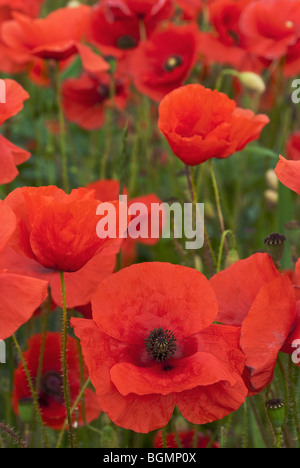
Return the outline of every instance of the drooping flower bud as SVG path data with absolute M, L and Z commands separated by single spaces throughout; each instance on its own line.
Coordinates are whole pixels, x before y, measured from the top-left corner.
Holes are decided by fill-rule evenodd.
M 253 72 L 242 72 L 238 74 L 239 79 L 244 86 L 248 89 L 252 91 L 254 91 L 260 94 L 264 93 L 266 89 L 266 86 L 264 82 L 261 77 L 257 74 Z

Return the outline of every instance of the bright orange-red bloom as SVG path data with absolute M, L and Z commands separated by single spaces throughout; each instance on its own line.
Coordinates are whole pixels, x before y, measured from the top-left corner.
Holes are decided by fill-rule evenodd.
M 13 58 L 16 63 L 22 65 L 31 63 L 35 63 L 37 57 L 43 59 L 51 59 L 59 61 L 65 60 L 78 53 L 81 57 L 85 69 L 95 72 L 100 72 L 108 70 L 109 66 L 102 57 L 96 54 L 88 47 L 83 44 L 82 41 L 87 29 L 90 7 L 82 4 L 79 8 L 63 8 L 55 10 L 45 18 L 33 19 L 23 14 L 16 12 L 13 13 L 13 20 L 5 22 L 2 27 L 2 34 L 3 40 L 14 56 Z
M 244 377 L 249 389 L 250 394 L 258 393 L 266 387 L 273 379 L 274 369 L 279 351 L 281 351 L 288 337 L 296 315 L 296 300 L 294 288 L 289 278 L 280 274 L 275 267 L 271 258 L 268 254 L 255 254 L 244 260 L 240 260 L 231 266 L 212 277 L 210 283 L 216 294 L 219 306 L 217 321 L 225 324 L 241 326 L 240 346 L 246 357 L 246 367 Z
M 96 208 L 102 204 L 94 196 L 94 191 L 83 189 L 76 189 L 69 195 L 56 187 L 50 186 L 37 188 L 25 187 L 16 189 L 5 199 L 5 203 L 13 209 L 17 219 L 17 228 L 7 247 L 0 256 L 0 265 L 11 272 L 25 274 L 39 278 L 45 278 L 50 282 L 52 296 L 56 304 L 61 305 L 62 301 L 60 280 L 58 270 L 62 269 L 65 273 L 68 308 L 87 304 L 99 282 L 114 271 L 116 256 L 122 243 L 121 232 L 126 231 L 128 224 L 125 213 L 115 232 L 103 232 L 100 239 L 96 231 L 102 215 L 96 215 Z M 117 219 L 120 206 L 117 200 L 111 204 L 116 207 Z
M 300 160 L 288 160 L 284 158 L 281 154 L 279 157 L 279 161 L 276 166 L 275 171 L 276 174 L 281 183 L 300 195 Z
M 206 88 L 199 84 L 191 84 L 176 89 L 167 95 L 161 102 L 159 108 L 159 128 L 166 138 L 175 155 L 179 157 L 187 165 L 197 165 L 211 158 L 225 158 L 238 151 L 242 150 L 248 143 L 259 138 L 261 132 L 270 119 L 265 115 L 256 115 L 250 110 L 238 108 L 235 102 L 223 93 Z
M 46 336 L 45 348 L 38 392 L 38 399 L 42 417 L 44 424 L 54 429 L 61 430 L 66 418 L 66 411 L 62 386 L 61 341 L 61 333 L 48 332 Z M 81 380 L 80 361 L 77 343 L 73 337 L 68 336 L 67 343 L 67 367 L 70 390 L 71 404 L 73 404 L 78 396 L 81 388 Z M 14 374 L 14 385 L 12 398 L 13 408 L 16 414 L 20 414 L 22 404 L 30 403 L 31 395 L 26 375 L 22 363 L 20 363 Z M 42 333 L 31 337 L 28 343 L 28 349 L 22 354 L 27 365 L 32 379 L 35 381 L 38 375 L 39 363 L 39 357 L 41 352 L 43 337 Z M 101 411 L 94 392 L 89 388 L 84 392 L 85 412 L 85 418 L 88 423 L 99 417 Z M 82 401 L 78 406 L 78 410 L 72 414 L 73 421 L 80 425 L 84 424 Z M 87 379 L 87 370 L 84 368 L 84 378 Z
M 165 426 L 171 417 L 176 404 L 184 418 L 193 423 L 203 424 L 223 417 L 236 409 L 243 403 L 247 390 L 241 378 L 244 367 L 244 357 L 238 347 L 239 328 L 212 324 L 217 314 L 217 302 L 207 279 L 196 270 L 181 266 L 164 263 L 149 262 L 133 265 L 118 272 L 100 284 L 92 300 L 93 320 L 72 318 L 75 334 L 80 338 L 85 361 L 102 409 L 115 424 L 139 432 L 145 433 Z
M 18 147 L 6 139 L 4 136 L 0 135 L 0 184 L 5 184 L 10 182 L 16 178 L 18 174 L 17 166 L 29 159 L 30 153 Z M 1 100 L 6 102 L 1 102 L 0 107 L 0 126 L 8 119 L 15 115 L 23 109 L 23 102 L 29 98 L 28 93 L 16 81 L 8 79 L 4 79 L 0 85 L 1 87 Z
M 112 105 L 111 90 L 111 78 L 109 74 L 105 72 L 97 76 L 86 73 L 84 73 L 77 78 L 71 78 L 64 81 L 62 90 L 63 100 L 63 106 L 65 114 L 68 120 L 76 123 L 86 130 L 94 130 L 99 128 L 105 123 L 105 111 L 108 106 Z M 114 78 L 114 89 L 113 104 L 118 108 L 124 108 L 126 104 L 128 96 L 127 85 L 127 80 L 120 78 Z
M 132 54 L 130 61 L 130 67 L 135 85 L 140 92 L 147 95 L 158 102 L 168 93 L 174 89 L 182 85 L 194 66 L 197 56 L 197 48 L 200 34 L 196 24 L 192 24 L 181 26 L 171 24 L 153 33 L 147 41 L 143 41 Z
M 14 10 L 21 11 L 28 15 L 29 16 L 33 16 L 33 17 L 37 16 L 40 10 L 42 4 L 44 0 L 0 0 L 0 9 L 7 10 L 8 10 L 8 14 L 9 13 Z
M 47 290 L 48 282 L 41 280 L 27 277 L 21 274 L 10 273 L 5 269 L 0 269 L 0 340 L 4 340 L 16 332 L 18 328 L 29 320 L 38 306 L 46 299 L 48 292 Z M 0 251 L 2 251 L 9 242 L 15 231 L 17 223 L 16 216 L 10 207 L 0 200 L 0 217 L 1 221 L 0 234 Z

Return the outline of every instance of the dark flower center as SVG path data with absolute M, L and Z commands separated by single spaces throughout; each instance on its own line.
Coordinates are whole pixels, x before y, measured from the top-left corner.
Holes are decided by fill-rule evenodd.
M 117 47 L 121 49 L 131 49 L 137 46 L 137 42 L 135 38 L 129 35 L 122 35 L 124 36 L 120 36 L 117 41 Z
M 55 371 L 48 371 L 41 377 L 40 390 L 42 395 L 41 397 L 44 403 L 46 404 L 47 397 L 51 397 L 58 403 L 63 403 L 64 398 L 63 393 L 63 382 L 61 374 Z
M 103 100 L 108 99 L 110 94 L 110 90 L 108 85 L 103 83 L 99 84 L 99 85 L 97 89 L 98 93 Z
M 150 358 L 154 359 L 158 362 L 163 362 L 170 358 L 172 358 L 177 348 L 176 339 L 172 331 L 168 330 L 163 330 L 163 328 L 159 328 L 151 331 L 147 339 L 145 339 L 145 347 L 146 351 Z
M 181 56 L 177 55 L 173 55 L 169 57 L 165 63 L 164 66 L 165 71 L 170 72 L 171 72 L 176 68 L 182 65 L 183 61 L 183 59 Z

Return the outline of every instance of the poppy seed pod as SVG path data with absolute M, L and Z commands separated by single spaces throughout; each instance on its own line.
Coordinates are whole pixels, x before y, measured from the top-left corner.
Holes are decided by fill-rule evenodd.
M 281 432 L 281 429 L 285 421 L 286 413 L 284 400 L 278 399 L 271 399 L 273 400 L 268 400 L 266 403 L 267 412 L 271 422 L 274 427 L 274 429 L 277 434 Z
M 279 265 L 284 252 L 284 245 L 286 240 L 286 236 L 276 233 L 272 233 L 264 239 L 264 242 L 267 247 L 267 250 L 269 254 L 272 258 L 275 264 Z

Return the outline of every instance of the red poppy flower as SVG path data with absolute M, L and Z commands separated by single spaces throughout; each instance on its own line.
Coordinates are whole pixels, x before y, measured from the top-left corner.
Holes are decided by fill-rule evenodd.
M 0 269 L 0 340 L 3 340 L 11 336 L 18 328 L 29 320 L 38 306 L 46 299 L 48 293 L 47 289 L 48 283 L 41 280 L 27 277 L 23 275 L 11 273 L 4 269 Z M 2 251 L 8 243 L 15 231 L 17 223 L 15 214 L 10 207 L 0 200 L 0 217 L 1 221 L 0 234 L 0 251 Z
M 59 61 L 65 60 L 77 53 L 80 54 L 84 67 L 92 72 L 96 71 L 100 72 L 108 70 L 109 66 L 102 57 L 96 54 L 88 47 L 81 43 L 86 32 L 90 10 L 90 6 L 82 5 L 80 7 L 74 8 L 63 8 L 55 10 L 45 18 L 33 19 L 27 16 L 17 12 L 13 13 L 13 20 L 5 22 L 2 27 L 2 37 L 7 47 L 9 47 L 14 54 L 14 60 L 19 64 L 27 64 L 35 61 L 36 57 L 43 59 L 51 59 Z
M 111 79 L 109 73 L 103 73 L 97 76 L 92 76 L 88 73 L 84 73 L 78 78 L 73 78 L 66 80 L 63 84 L 62 92 L 63 96 L 63 106 L 65 114 L 68 120 L 76 123 L 86 130 L 94 130 L 99 128 L 105 123 L 105 110 L 112 102 L 110 95 L 110 83 Z M 113 102 L 116 107 L 121 109 L 125 107 L 128 97 L 127 84 L 123 78 L 116 78 L 114 84 L 114 93 Z
M 139 229 L 140 234 L 135 239 L 131 238 L 129 232 L 127 237 L 123 241 L 121 248 L 122 256 L 122 267 L 128 266 L 136 260 L 137 256 L 137 243 L 148 245 L 155 245 L 159 240 L 159 236 L 162 232 L 164 221 L 164 216 L 162 215 L 159 219 L 159 226 L 154 226 L 155 221 L 151 217 L 152 209 L 154 205 L 159 205 L 163 202 L 154 194 L 150 194 L 144 196 L 136 197 L 127 199 L 128 209 L 133 208 L 135 203 L 140 203 L 144 205 L 148 214 L 142 217 L 138 214 L 131 214 L 131 221 L 133 221 L 138 215 L 141 222 Z M 86 188 L 91 190 L 95 190 L 95 197 L 104 202 L 118 198 L 120 193 L 120 183 L 116 180 L 100 180 L 90 184 Z M 123 195 L 129 196 L 126 188 L 123 189 Z M 157 236 L 152 235 L 153 232 L 158 232 Z M 147 236 L 144 235 L 145 232 Z
M 100 284 L 92 300 L 93 320 L 72 318 L 75 333 L 80 339 L 84 356 L 101 408 L 116 425 L 139 432 L 145 433 L 165 426 L 171 417 L 176 404 L 184 418 L 193 423 L 203 424 L 223 417 L 241 405 L 247 392 L 241 378 L 244 367 L 244 358 L 237 345 L 240 330 L 236 327 L 211 325 L 217 313 L 217 303 L 209 283 L 202 274 L 190 268 L 164 263 L 145 263 L 133 265 L 116 273 Z
M 297 132 L 292 133 L 289 138 L 286 145 L 286 150 L 287 156 L 289 160 L 300 160 L 300 131 L 295 131 Z
M 279 157 L 279 161 L 276 166 L 275 171 L 276 174 L 281 183 L 300 195 L 300 160 L 288 160 L 280 155 Z
M 296 300 L 293 286 L 288 276 L 282 276 L 275 268 L 271 259 L 268 254 L 255 254 L 245 260 L 241 260 L 211 278 L 210 283 L 216 294 L 219 305 L 219 310 L 217 321 L 231 325 L 241 325 L 241 331 L 240 346 L 246 357 L 246 365 L 245 380 L 248 386 L 250 394 L 258 393 L 272 381 L 276 362 L 278 354 L 284 345 L 295 319 L 296 309 Z
M 194 430 L 188 430 L 184 431 L 178 431 L 178 435 L 182 448 L 194 448 L 195 440 L 195 435 Z M 205 448 L 210 447 L 211 442 L 211 438 L 199 431 L 197 433 L 197 441 L 196 448 Z M 176 440 L 175 434 L 172 433 L 167 434 L 166 443 L 167 448 L 178 448 L 179 446 Z M 162 437 L 162 433 L 160 430 L 156 435 L 154 441 L 154 448 L 163 448 Z M 210 448 L 219 448 L 220 446 L 218 442 L 213 442 Z
M 29 159 L 30 153 L 16 146 L 1 135 L 0 138 L 0 184 L 5 184 L 10 182 L 16 178 L 18 174 L 17 166 Z M 6 79 L 2 81 L 3 87 L 1 84 L 1 92 L 5 94 L 5 102 L 1 102 L 0 107 L 0 125 L 2 125 L 6 120 L 15 115 L 22 110 L 24 101 L 30 98 L 28 94 L 15 80 Z
M 205 61 L 209 64 L 217 63 L 230 65 L 239 70 L 244 71 L 253 71 L 259 73 L 263 67 L 263 62 L 247 50 L 244 37 L 240 27 L 240 18 L 243 11 L 251 0 L 244 0 L 240 1 L 232 0 L 216 0 L 208 4 L 208 12 L 210 23 L 212 27 L 211 31 L 202 34 L 202 38 L 199 44 L 199 49 Z
M 175 4 L 179 6 L 183 13 L 183 18 L 189 20 L 197 20 L 198 17 L 202 11 L 202 7 L 203 7 L 202 3 L 197 0 L 175 0 Z
M 66 195 L 63 191 L 55 187 L 41 187 L 37 188 L 23 187 L 15 190 L 5 199 L 5 203 L 13 209 L 17 218 L 17 228 L 7 248 L 0 254 L 0 265 L 13 273 L 20 273 L 50 281 L 52 297 L 58 305 L 62 305 L 62 299 L 60 279 L 57 269 L 64 268 L 66 272 L 65 277 L 68 307 L 87 304 L 99 282 L 113 272 L 118 251 L 123 240 L 119 234 L 127 229 L 128 219 L 121 220 L 116 230 L 116 237 L 109 238 L 111 232 L 100 233 L 103 239 L 97 236 L 96 229 L 102 217 L 95 214 L 100 202 L 94 198 L 94 192 L 89 190 L 81 189 L 74 190 L 70 195 Z M 111 206 L 115 206 L 118 219 L 119 202 L 112 202 Z
M 278 59 L 286 55 L 289 47 L 294 45 L 299 38 L 300 12 L 300 7 L 299 2 L 292 0 L 265 0 L 262 2 L 250 2 L 243 12 L 240 19 L 240 27 L 246 39 L 248 49 L 257 55 L 270 60 Z
M 158 124 L 159 128 L 166 138 L 175 155 L 179 157 L 187 165 L 197 165 L 211 158 L 225 158 L 236 152 L 241 150 L 250 142 L 259 138 L 261 132 L 270 119 L 265 115 L 255 115 L 252 111 L 236 107 L 236 103 L 226 95 L 217 91 L 206 88 L 199 84 L 191 84 L 176 89 L 163 98 L 159 107 L 159 119 Z
M 123 56 L 125 51 L 131 50 L 137 46 L 141 38 L 140 33 L 141 20 L 143 22 L 147 36 L 154 30 L 159 22 L 172 16 L 173 12 L 172 4 L 170 0 L 105 0 L 95 5 L 92 9 L 88 38 L 94 43 L 106 54 L 110 54 L 119 57 Z
M 9 19 L 9 14 L 13 10 L 21 11 L 29 16 L 36 17 L 39 13 L 43 0 L 0 0 L 0 9 L 6 10 L 8 13 L 8 17 Z
M 40 379 L 40 385 L 38 391 L 38 399 L 43 421 L 47 426 L 58 430 L 62 428 L 66 418 L 66 412 L 62 387 L 61 344 L 61 337 L 60 333 L 48 332 L 46 336 L 46 340 L 41 374 Z M 72 337 L 68 336 L 67 343 L 67 365 L 70 390 L 71 406 L 75 401 L 80 393 L 81 385 L 80 360 L 78 353 L 78 348 L 76 340 Z M 19 415 L 22 404 L 30 403 L 31 395 L 26 375 L 22 363 L 20 363 L 14 374 L 14 385 L 12 399 L 13 408 L 16 414 Z M 32 379 L 35 381 L 38 375 L 39 361 L 41 350 L 43 337 L 42 333 L 31 337 L 28 343 L 28 348 L 23 354 Z M 94 392 L 88 388 L 84 394 L 85 416 L 87 424 L 100 416 L 101 411 Z M 82 405 L 82 400 L 78 406 L 78 410 L 72 416 L 74 422 L 80 425 L 84 425 Z M 84 372 L 84 379 L 88 378 L 86 368 Z
M 143 41 L 132 54 L 130 64 L 131 72 L 135 85 L 139 91 L 157 101 L 159 101 L 168 93 L 174 89 L 182 85 L 194 66 L 197 56 L 197 46 L 200 34 L 197 26 L 193 24 L 185 26 L 178 26 L 169 24 L 167 28 L 156 32 L 151 35 L 148 41 Z

